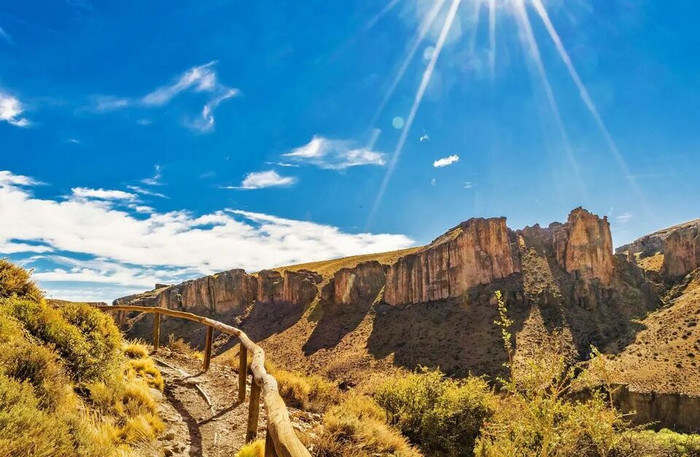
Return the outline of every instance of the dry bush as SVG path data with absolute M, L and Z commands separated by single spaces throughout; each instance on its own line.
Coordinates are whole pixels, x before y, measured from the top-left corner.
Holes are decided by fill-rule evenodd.
M 152 359 L 142 359 L 132 360 L 134 359 L 128 361 L 127 376 L 128 379 L 139 378 L 143 379 L 149 387 L 155 388 L 162 391 L 164 387 L 164 382 L 160 370 L 157 369 Z
M 336 385 L 317 375 L 306 376 L 288 371 L 272 368 L 270 372 L 278 382 L 279 390 L 280 394 L 288 406 L 296 407 L 307 411 L 320 412 L 325 411 L 329 406 L 338 402 L 340 398 L 340 391 Z
M 131 341 L 126 343 L 122 347 L 122 353 L 127 357 L 131 359 L 143 359 L 148 358 L 149 352 L 148 347 L 143 342 L 139 341 Z
M 5 259 L 0 259 L 0 298 L 8 298 L 12 297 L 19 298 L 23 298 L 35 301 L 40 301 L 43 297 L 43 293 L 30 278 L 31 272 L 13 264 Z
M 314 446 L 314 455 L 321 457 L 353 457 L 363 455 L 374 456 L 419 457 L 421 454 L 409 444 L 406 438 L 386 423 L 386 413 L 368 396 L 351 396 L 343 402 L 330 408 L 324 416 L 322 430 L 312 442 Z
M 235 455 L 235 457 L 264 457 L 264 453 L 265 439 L 259 439 L 244 445 Z
M 374 396 L 378 403 L 388 414 L 389 423 L 401 430 L 411 442 L 419 446 L 428 455 L 461 456 L 470 454 L 483 423 L 491 418 L 497 405 L 496 398 L 482 378 L 473 377 L 460 381 L 447 378 L 439 371 L 429 371 L 423 368 L 420 372 L 392 378 L 379 387 Z

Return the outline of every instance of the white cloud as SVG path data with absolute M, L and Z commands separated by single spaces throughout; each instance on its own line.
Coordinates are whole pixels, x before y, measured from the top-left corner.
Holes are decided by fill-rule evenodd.
M 633 214 L 629 213 L 628 211 L 617 216 L 616 219 L 620 224 L 625 224 L 629 222 L 633 217 Z
M 96 96 L 94 110 L 102 112 L 138 106 L 149 108 L 154 108 L 166 105 L 183 92 L 191 91 L 197 93 L 210 93 L 208 100 L 204 105 L 198 117 L 191 119 L 186 119 L 184 123 L 187 127 L 203 132 L 211 131 L 215 124 L 214 111 L 222 102 L 230 98 L 240 95 L 240 90 L 221 84 L 218 80 L 217 74 L 214 68 L 217 62 L 213 61 L 204 65 L 192 67 L 180 75 L 175 81 L 170 84 L 159 87 L 140 98 L 128 97 L 102 96 Z M 140 125 L 146 125 L 151 123 L 150 119 L 142 119 L 136 122 Z
M 436 160 L 433 164 L 434 168 L 445 167 L 451 165 L 459 161 L 459 156 L 457 155 L 452 155 L 447 157 Z
M 162 198 L 168 198 L 165 194 L 149 190 L 139 186 L 131 185 L 127 185 L 126 187 L 134 192 L 135 192 L 142 195 L 151 196 Z
M 225 189 L 241 189 L 248 190 L 272 187 L 287 187 L 297 183 L 297 178 L 281 176 L 275 170 L 268 170 L 270 171 L 252 172 L 246 175 L 240 186 L 224 186 Z
M 141 182 L 144 184 L 151 186 L 157 186 L 162 185 L 161 179 L 162 177 L 161 170 L 161 166 L 157 164 L 154 167 L 154 175 L 151 177 L 142 179 Z
M 34 197 L 31 186 L 36 181 L 28 177 L 0 171 L 0 245 L 39 244 L 56 252 L 70 253 L 77 257 L 68 262 L 45 255 L 36 257 L 34 265 L 42 286 L 52 291 L 64 288 L 66 280 L 136 288 L 150 287 L 156 282 L 171 282 L 233 268 L 242 268 L 253 271 L 282 265 L 399 249 L 411 246 L 414 242 L 404 235 L 360 233 L 345 233 L 336 227 L 251 212 L 225 209 L 198 216 L 186 211 L 138 213 L 133 208 L 125 208 L 121 201 L 88 199 L 71 196 L 52 199 Z M 54 267 L 47 267 L 44 262 L 53 262 Z
M 468 181 L 464 183 L 464 188 L 467 189 L 472 189 L 474 186 L 475 185 L 471 182 Z
M 12 125 L 19 127 L 28 127 L 30 124 L 29 120 L 21 116 L 24 111 L 24 106 L 17 98 L 0 92 L 0 121 L 5 121 Z
M 134 194 L 117 190 L 94 189 L 82 187 L 72 188 L 72 193 L 74 197 L 81 198 L 92 198 L 106 200 L 133 200 L 138 197 Z
M 285 157 L 297 162 L 308 163 L 325 169 L 342 170 L 355 166 L 370 165 L 383 166 L 385 162 L 383 153 L 375 151 L 370 148 L 362 148 L 354 147 L 352 141 L 330 139 L 319 136 L 314 136 L 310 142 L 283 155 Z

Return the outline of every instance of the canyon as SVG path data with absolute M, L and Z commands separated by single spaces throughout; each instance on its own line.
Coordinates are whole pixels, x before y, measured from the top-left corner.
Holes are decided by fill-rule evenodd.
M 505 218 L 473 219 L 460 223 L 425 246 L 401 251 L 263 270 L 256 273 L 232 270 L 114 300 L 116 304 L 135 304 L 204 313 L 239 326 L 269 352 L 272 361 L 286 368 L 323 375 L 349 388 L 396 370 L 411 370 L 421 366 L 438 368 L 453 376 L 475 375 L 502 376 L 507 358 L 495 320 L 494 292 L 499 289 L 505 298 L 515 339 L 515 362 L 552 347 L 572 361 L 586 360 L 593 345 L 611 357 L 615 382 L 623 387 L 616 400 L 624 410 L 641 409 L 639 418 L 684 430 L 698 429 L 700 417 L 672 414 L 677 409 L 700 408 L 700 370 L 693 359 L 700 354 L 700 332 L 696 324 L 700 313 L 700 282 L 692 279 L 700 264 L 699 219 L 652 234 L 614 251 L 609 221 L 581 208 L 575 208 L 565 222 L 514 230 L 507 227 Z M 205 335 L 165 319 L 163 332 L 183 336 L 194 345 L 201 344 Z M 151 326 L 147 318 L 124 320 L 131 336 L 147 336 Z M 215 343 L 217 357 L 224 361 L 235 342 L 219 337 Z M 651 361 L 649 370 L 638 368 L 639 360 Z

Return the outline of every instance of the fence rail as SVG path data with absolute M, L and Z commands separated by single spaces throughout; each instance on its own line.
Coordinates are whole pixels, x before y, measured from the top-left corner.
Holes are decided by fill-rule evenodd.
M 246 395 L 247 364 L 249 351 L 251 355 L 250 371 L 252 375 L 246 442 L 256 439 L 260 397 L 262 397 L 267 417 L 267 433 L 265 443 L 265 457 L 310 457 L 310 454 L 297 437 L 292 426 L 287 408 L 279 393 L 277 382 L 273 376 L 267 373 L 264 365 L 265 355 L 263 349 L 256 344 L 241 330 L 218 321 L 191 313 L 156 307 L 131 305 L 94 305 L 100 309 L 106 311 L 122 311 L 148 313 L 154 313 L 153 341 L 154 351 L 159 349 L 161 315 L 193 321 L 207 326 L 207 333 L 204 357 L 204 369 L 208 370 L 211 361 L 214 330 L 237 337 L 241 344 L 239 363 L 238 402 L 244 402 Z

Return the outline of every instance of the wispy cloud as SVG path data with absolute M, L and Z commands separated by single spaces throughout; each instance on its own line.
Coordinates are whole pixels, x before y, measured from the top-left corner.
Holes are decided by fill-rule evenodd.
M 207 132 L 212 130 L 215 124 L 214 111 L 222 102 L 241 94 L 238 89 L 229 87 L 219 82 L 217 74 L 214 68 L 217 62 L 213 61 L 204 65 L 192 67 L 180 75 L 171 83 L 157 88 L 140 98 L 134 97 L 99 96 L 95 98 L 94 111 L 104 112 L 133 107 L 153 108 L 165 106 L 180 94 L 189 91 L 196 93 L 208 93 L 209 97 L 198 116 L 184 121 L 186 126 L 201 132 Z
M 246 190 L 259 189 L 271 187 L 287 187 L 297 183 L 297 178 L 279 175 L 276 171 L 272 170 L 268 171 L 252 172 L 246 175 L 240 186 L 223 186 L 224 189 L 235 189 Z
M 621 224 L 625 224 L 629 222 L 634 216 L 633 214 L 628 212 L 625 212 L 615 217 L 617 221 Z
M 77 198 L 92 198 L 104 200 L 134 200 L 138 197 L 134 194 L 118 190 L 95 189 L 83 187 L 72 188 L 72 195 Z
M 436 160 L 433 164 L 433 167 L 437 168 L 444 167 L 451 165 L 459 161 L 459 156 L 457 155 L 452 155 L 447 157 Z
M 153 186 L 157 186 L 162 185 L 161 178 L 162 178 L 161 167 L 160 165 L 156 164 L 154 167 L 154 175 L 148 178 L 145 178 L 141 180 L 142 184 Z
M 153 191 L 139 186 L 131 185 L 130 185 L 125 186 L 130 190 L 138 194 L 149 196 L 152 196 L 162 198 L 168 198 L 165 194 Z
M 124 207 L 123 201 L 87 199 L 71 195 L 55 198 L 41 198 L 33 195 L 33 178 L 0 171 L 0 252 L 28 252 L 47 251 L 35 256 L 32 261 L 40 284 L 56 297 L 54 290 L 64 289 L 66 281 L 144 288 L 156 282 L 170 282 L 232 268 L 244 268 L 251 271 L 288 264 L 406 248 L 414 243 L 404 235 L 391 234 L 347 233 L 336 227 L 253 212 L 225 209 L 199 215 L 186 211 L 139 213 L 134 208 Z M 237 256 L 222 256 L 221 252 L 236 252 Z M 71 259 L 56 259 L 59 252 Z
M 306 163 L 314 165 L 324 169 L 341 170 L 356 166 L 369 165 L 381 166 L 385 165 L 385 154 L 373 150 L 367 147 L 357 147 L 352 141 L 344 140 L 330 139 L 319 136 L 314 136 L 310 142 L 283 155 L 290 160 L 302 163 Z
M 14 43 L 11 36 L 1 27 L 0 28 L 0 38 L 1 38 L 7 42 L 8 44 L 13 45 Z
M 27 127 L 31 124 L 29 120 L 23 117 L 24 107 L 22 103 L 16 98 L 10 95 L 0 92 L 0 121 L 3 121 L 18 127 Z

